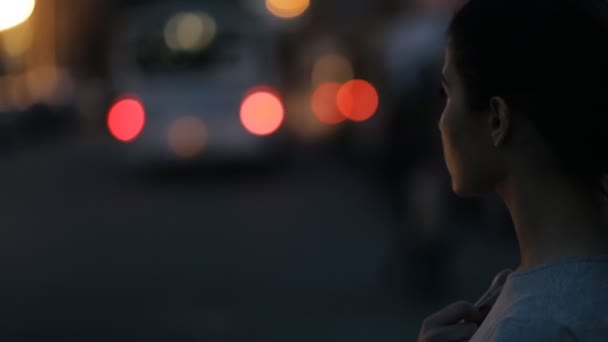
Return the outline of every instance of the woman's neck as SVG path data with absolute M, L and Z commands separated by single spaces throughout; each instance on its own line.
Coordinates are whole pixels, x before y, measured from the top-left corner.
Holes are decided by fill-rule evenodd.
M 548 176 L 546 172 L 533 175 L 528 174 L 524 177 L 512 177 L 501 184 L 497 191 L 504 201 L 511 215 L 519 243 L 521 259 L 520 269 L 535 267 L 562 257 L 589 256 L 603 254 L 608 254 L 608 228 L 605 224 L 602 200 L 591 191 L 586 190 L 554 175 Z

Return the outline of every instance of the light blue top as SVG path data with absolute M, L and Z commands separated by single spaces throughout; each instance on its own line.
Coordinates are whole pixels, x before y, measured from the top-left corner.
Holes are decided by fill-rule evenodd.
M 512 273 L 508 277 L 502 291 L 490 312 L 470 342 L 508 342 L 575 341 L 583 342 L 608 341 L 608 255 L 564 258 L 533 268 Z

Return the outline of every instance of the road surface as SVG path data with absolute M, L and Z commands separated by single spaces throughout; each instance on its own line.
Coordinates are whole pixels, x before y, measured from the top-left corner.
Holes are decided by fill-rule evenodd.
M 52 142 L 1 158 L 0 181 L 0 241 L 2 336 L 23 341 L 47 339 L 70 341 L 399 341 L 414 340 L 420 320 L 443 304 L 445 300 L 423 301 L 405 285 L 395 287 L 386 281 L 388 250 L 395 227 L 376 182 L 342 161 L 327 155 L 296 158 L 268 171 L 252 170 L 250 175 L 208 173 L 198 176 L 175 174 L 145 178 L 128 170 L 117 157 L 119 150 L 104 137 L 78 137 Z M 454 245 L 458 247 L 450 258 L 450 281 L 446 283 L 446 296 L 470 300 L 489 283 L 494 272 L 515 260 L 514 242 L 491 238 L 493 233 L 475 234 L 455 226 Z

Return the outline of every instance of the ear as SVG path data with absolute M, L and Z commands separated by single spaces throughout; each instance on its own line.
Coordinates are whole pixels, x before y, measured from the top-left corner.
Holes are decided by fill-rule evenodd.
M 502 145 L 506 139 L 511 126 L 511 112 L 505 100 L 500 97 L 492 97 L 490 100 L 490 107 L 489 124 L 492 142 L 495 148 Z

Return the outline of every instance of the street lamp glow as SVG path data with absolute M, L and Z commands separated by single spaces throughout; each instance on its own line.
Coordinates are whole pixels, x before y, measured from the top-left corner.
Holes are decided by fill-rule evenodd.
M 0 31 L 6 30 L 16 26 L 26 21 L 32 14 L 34 10 L 36 4 L 36 0 L 0 0 Z

